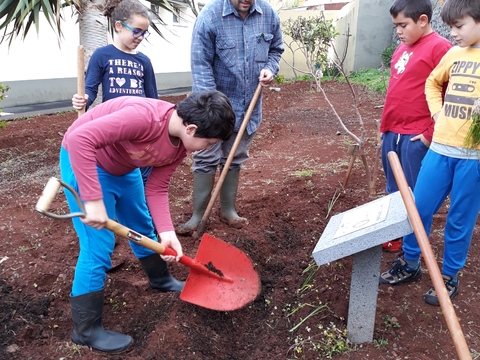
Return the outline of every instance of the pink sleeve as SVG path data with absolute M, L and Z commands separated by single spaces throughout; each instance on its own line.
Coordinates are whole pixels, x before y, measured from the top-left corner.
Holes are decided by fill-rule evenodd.
M 139 139 L 151 130 L 151 122 L 149 112 L 144 108 L 136 106 L 130 105 L 106 115 L 92 113 L 92 116 L 100 116 L 94 120 L 82 124 L 68 133 L 68 149 L 72 167 L 78 182 L 80 194 L 83 200 L 94 200 L 103 199 L 102 190 L 98 178 L 97 171 L 96 150 L 120 141 Z
M 186 156 L 186 152 L 185 155 L 181 157 L 171 164 L 161 167 L 154 167 L 149 177 L 145 187 L 145 193 L 148 207 L 152 216 L 156 228 L 159 233 L 174 230 L 171 218 L 169 207 L 168 191 L 171 178 L 176 169 L 181 163 Z

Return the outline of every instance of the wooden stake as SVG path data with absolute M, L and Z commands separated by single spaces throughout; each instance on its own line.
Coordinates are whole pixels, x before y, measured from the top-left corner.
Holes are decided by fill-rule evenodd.
M 83 97 L 85 96 L 85 78 L 84 57 L 84 47 L 81 45 L 79 45 L 77 51 L 77 94 L 78 94 Z M 79 117 L 85 113 L 85 108 L 81 109 L 83 110 L 78 110 L 78 117 Z
M 345 187 L 347 183 L 351 173 L 356 157 L 357 149 L 358 151 L 359 145 L 357 144 L 353 144 L 355 145 L 349 145 L 349 147 L 346 154 L 351 156 L 350 159 L 349 166 L 343 182 L 343 187 Z
M 397 154 L 392 151 L 387 155 L 399 189 L 402 197 L 412 226 L 428 270 L 428 273 L 431 279 L 436 293 L 450 333 L 460 360 L 471 360 L 472 358 L 450 298 L 439 269 L 427 236 L 422 221 L 415 205 L 414 200 L 409 188 L 399 160 Z

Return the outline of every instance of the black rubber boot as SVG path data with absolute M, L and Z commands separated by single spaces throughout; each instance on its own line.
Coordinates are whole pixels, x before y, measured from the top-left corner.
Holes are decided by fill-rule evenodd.
M 72 339 L 74 343 L 88 346 L 93 349 L 98 351 L 112 353 L 121 353 L 127 350 L 129 346 L 133 343 L 133 339 L 129 336 L 112 331 L 104 329 L 102 325 L 102 318 L 104 298 L 104 290 L 102 290 L 77 296 L 70 296 L 70 304 L 74 328 L 72 334 Z
M 226 223 L 235 228 L 241 228 L 247 223 L 247 219 L 239 216 L 235 209 L 235 204 L 237 195 L 239 180 L 239 170 L 229 170 L 225 178 L 220 191 L 220 199 L 221 211 L 222 215 L 221 220 Z
M 158 290 L 162 292 L 182 292 L 185 282 L 177 280 L 171 275 L 168 269 L 167 263 L 161 258 L 159 254 L 154 254 L 149 256 L 139 259 L 142 267 L 149 279 L 149 286 L 153 289 Z
M 193 192 L 193 213 L 191 219 L 186 223 L 181 225 L 176 228 L 176 233 L 182 235 L 191 235 L 195 231 L 203 216 L 210 200 L 215 178 L 215 174 L 207 174 L 195 172 L 193 174 L 194 179 Z

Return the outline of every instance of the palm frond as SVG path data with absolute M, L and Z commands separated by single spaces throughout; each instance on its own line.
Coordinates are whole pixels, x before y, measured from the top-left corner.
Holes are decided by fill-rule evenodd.
M 61 19 L 59 11 L 61 7 L 72 5 L 79 6 L 79 0 L 3 0 L 0 5 L 0 30 L 4 30 L 3 36 L 0 36 L 0 43 L 7 40 L 10 46 L 14 38 L 19 36 L 24 39 L 32 26 L 35 25 L 36 32 L 39 33 L 39 28 L 40 14 L 43 14 L 52 29 L 58 33 L 59 39 L 62 35 L 60 23 Z
M 0 31 L 3 30 L 3 35 L 0 35 L 0 44 L 4 41 L 8 41 L 10 46 L 14 38 L 18 36 L 24 39 L 31 28 L 34 24 L 37 34 L 39 31 L 40 14 L 43 14 L 51 28 L 57 33 L 59 39 L 62 38 L 60 9 L 67 6 L 74 6 L 77 11 L 81 11 L 81 0 L 0 0 Z M 180 4 L 191 9 L 195 16 L 199 15 L 195 6 L 194 0 L 149 0 L 150 3 L 175 14 L 175 9 L 172 4 Z M 165 39 L 162 30 L 167 29 L 166 22 L 154 11 L 149 8 L 154 20 L 151 25 L 153 30 Z M 109 24 L 110 31 L 113 33 L 113 24 Z

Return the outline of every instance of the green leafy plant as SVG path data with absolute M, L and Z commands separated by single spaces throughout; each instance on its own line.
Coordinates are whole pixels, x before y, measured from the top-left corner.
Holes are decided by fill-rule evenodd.
M 464 140 L 464 145 L 470 152 L 474 150 L 479 152 L 478 148 L 480 144 L 480 98 L 477 98 L 474 103 L 472 111 L 472 115 L 467 119 L 467 121 L 471 120 L 472 121 L 467 134 Z
M 385 67 L 390 68 L 393 54 L 398 46 L 399 45 L 395 43 L 386 48 L 382 51 L 381 56 L 382 61 L 385 66 Z
M 313 170 L 298 170 L 293 174 L 297 177 L 311 177 L 313 174 Z
M 328 208 L 326 216 L 326 220 L 328 218 L 330 213 L 333 208 L 333 207 L 340 196 L 341 194 L 339 191 L 338 194 L 336 189 L 335 192 L 332 198 L 329 202 L 328 204 Z
M 296 19 L 290 18 L 282 23 L 282 29 L 283 35 L 289 37 L 291 41 L 284 41 L 285 46 L 289 48 L 292 53 L 292 64 L 286 63 L 293 69 L 295 76 L 295 82 L 297 79 L 296 71 L 305 72 L 295 68 L 295 55 L 296 51 L 300 51 L 304 55 L 309 72 L 305 73 L 311 77 L 311 82 L 313 85 L 313 79 L 319 81 L 323 76 L 323 70 L 327 70 L 329 63 L 327 54 L 330 47 L 331 41 L 335 39 L 339 34 L 331 20 L 326 21 L 323 15 L 306 18 L 301 16 Z
M 386 94 L 387 87 L 390 77 L 390 69 L 383 70 L 383 74 L 381 69 L 366 69 L 364 68 L 357 71 L 351 73 L 347 78 L 353 83 L 362 85 L 375 92 Z M 346 81 L 342 76 L 339 80 L 340 82 Z
M 0 101 L 4 100 L 5 96 L 6 98 L 6 92 L 11 88 L 8 86 L 4 86 L 1 82 L 0 84 Z M 2 112 L 2 108 L 0 108 L 0 113 Z M 0 127 L 0 128 L 0 129 L 4 127 Z
M 307 326 L 305 329 L 309 334 L 312 330 L 319 335 L 313 333 L 305 337 L 301 334 L 296 336 L 293 344 L 290 349 L 294 351 L 295 358 L 306 358 L 305 352 L 314 350 L 317 354 L 317 358 L 324 359 L 331 359 L 337 355 L 354 350 L 351 343 L 347 338 L 347 333 L 346 329 L 342 330 L 336 327 L 335 323 L 331 322 L 326 328 L 321 323 L 316 326 L 317 329 L 312 329 Z
M 312 81 L 312 76 L 306 74 L 302 76 L 300 78 L 301 81 Z
M 385 349 L 388 344 L 388 340 L 387 340 L 383 338 L 379 339 L 375 339 L 374 338 L 373 343 L 375 347 L 375 348 L 380 349 Z
M 114 299 L 110 299 L 109 301 L 112 307 L 113 312 L 116 313 L 116 312 L 119 308 L 120 305 L 119 304 L 118 300 Z
M 395 317 L 391 317 L 388 315 L 387 315 L 384 321 L 386 331 L 387 330 L 393 328 L 400 328 L 400 325 L 398 321 Z
M 300 293 L 304 292 L 304 291 L 312 289 L 314 285 L 309 283 L 310 282 L 320 267 L 313 263 L 310 263 L 307 267 L 302 273 L 302 275 L 304 275 L 310 272 L 310 273 L 307 277 L 302 286 L 297 292 Z
M 275 81 L 276 80 L 278 84 L 284 83 L 285 82 L 285 78 L 284 75 L 277 74 L 275 77 Z

